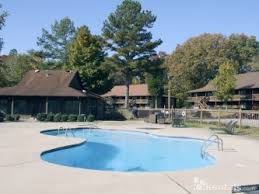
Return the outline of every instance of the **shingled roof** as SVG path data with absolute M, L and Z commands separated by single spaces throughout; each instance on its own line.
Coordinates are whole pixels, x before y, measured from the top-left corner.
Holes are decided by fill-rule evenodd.
M 43 71 L 36 70 L 32 70 L 27 72 L 23 78 L 16 86 L 12 87 L 0 88 L 0 96 L 33 96 L 56 97 L 93 97 L 102 98 L 98 95 L 90 92 L 84 92 L 78 73 L 69 71 L 61 70 L 41 70 Z
M 235 88 L 236 90 L 245 89 L 252 89 L 259 88 L 259 72 L 248 72 L 250 73 L 245 73 L 236 75 L 236 83 Z M 211 92 L 215 91 L 215 87 L 213 86 L 212 82 L 209 82 L 207 85 L 201 88 L 194 90 L 188 92 L 191 93 L 207 92 Z
M 148 90 L 148 85 L 146 84 L 137 84 L 133 85 L 130 85 L 129 90 L 129 96 L 151 96 Z M 110 91 L 105 94 L 101 96 L 105 97 L 120 97 L 125 96 L 126 86 L 122 85 L 117 85 L 119 86 L 114 86 L 111 91 Z

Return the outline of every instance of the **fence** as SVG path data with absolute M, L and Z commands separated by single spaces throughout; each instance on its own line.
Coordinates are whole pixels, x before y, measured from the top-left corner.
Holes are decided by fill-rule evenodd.
M 167 117 L 173 118 L 177 115 L 181 115 L 186 121 L 195 121 L 201 123 L 210 123 L 217 124 L 219 127 L 223 124 L 227 124 L 228 122 L 232 120 L 236 120 L 239 127 L 242 128 L 248 127 L 259 128 L 259 111 L 236 110 L 216 109 L 173 109 L 169 111 L 168 110 L 160 109 L 155 110 L 153 109 L 148 110 L 146 109 L 142 109 L 138 110 L 139 119 L 140 118 L 148 117 L 150 114 L 154 114 L 156 112 L 162 112 L 163 114 L 168 113 Z
M 178 114 L 182 114 L 183 115 L 185 120 L 190 120 L 197 121 L 201 123 L 214 123 L 218 125 L 219 126 L 222 124 L 227 124 L 229 121 L 234 120 L 238 121 L 238 125 L 240 128 L 249 127 L 259 128 L 259 112 L 254 111 L 238 110 L 228 110 L 220 109 L 216 110 L 210 109 L 174 109 L 173 112 L 173 116 L 176 112 Z

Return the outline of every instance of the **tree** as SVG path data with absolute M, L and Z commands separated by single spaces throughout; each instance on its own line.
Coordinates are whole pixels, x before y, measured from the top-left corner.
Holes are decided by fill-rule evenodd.
M 259 55 L 258 55 L 254 57 L 252 61 L 248 64 L 252 72 L 253 71 L 259 71 Z
M 8 15 L 8 13 L 6 11 L 2 10 L 2 4 L 0 4 L 0 30 L 2 30 L 2 29 L 5 24 L 6 18 Z M 0 38 L 0 52 L 2 50 L 3 44 L 3 40 L 4 39 Z
M 242 34 L 231 34 L 224 42 L 222 51 L 223 55 L 226 59 L 226 62 L 229 62 L 233 64 L 238 73 L 242 73 L 246 72 L 251 71 L 251 67 L 249 65 L 250 61 L 251 63 L 253 59 L 259 52 L 259 42 L 257 41 L 255 36 L 249 36 Z
M 9 56 L 14 56 L 18 54 L 18 51 L 15 49 L 11 49 L 9 52 Z
M 157 101 L 158 96 L 161 96 L 164 92 L 164 88 L 165 80 L 161 80 L 162 76 L 160 75 L 156 75 L 156 76 L 151 74 L 147 74 L 146 79 L 146 83 L 148 84 L 148 88 L 149 92 L 152 96 L 155 96 L 155 108 L 159 107 L 158 106 Z
M 73 21 L 71 21 L 67 16 L 59 21 L 55 21 L 51 26 L 51 28 L 50 32 L 43 28 L 41 37 L 38 37 L 37 45 L 41 47 L 43 55 L 45 59 L 50 60 L 54 63 L 54 62 L 59 63 L 60 66 L 64 65 L 67 61 L 67 57 L 68 53 L 67 52 L 68 46 L 74 36 L 75 32 L 75 29 Z
M 258 54 L 259 45 L 255 38 L 241 34 L 232 34 L 231 36 L 227 37 L 220 34 L 203 34 L 199 36 L 191 38 L 181 45 L 178 45 L 167 61 L 166 64 L 172 76 L 172 90 L 174 95 L 182 100 L 186 98 L 188 90 L 196 89 L 205 85 L 211 80 L 214 79 L 218 71 L 220 65 L 224 63 L 232 63 L 238 73 L 252 70 L 250 69 L 249 62 Z
M 111 77 L 110 79 L 109 75 L 109 71 L 102 66 L 104 60 L 105 54 L 103 50 L 103 43 L 100 37 L 91 34 L 89 30 L 86 26 L 81 26 L 77 31 L 74 39 L 71 43 L 69 50 L 69 62 L 66 68 L 69 69 L 73 69 L 78 70 L 82 79 L 84 87 L 88 90 L 100 94 L 102 94 L 111 89 L 112 85 Z
M 3 62 L 5 67 L 4 74 L 5 72 L 6 78 L 6 86 L 12 86 L 18 83 L 22 78 L 27 71 L 34 69 L 38 69 L 38 66 L 44 61 L 40 61 L 42 60 L 38 58 L 29 54 L 17 54 L 15 55 L 11 55 L 6 57 Z
M 155 108 L 157 108 L 158 104 L 157 100 L 158 96 L 162 96 L 164 94 L 165 86 L 166 84 L 167 86 L 167 71 L 163 65 L 164 61 L 166 60 L 167 56 L 164 52 L 158 52 L 160 53 L 151 60 L 152 64 L 149 66 L 153 67 L 149 69 L 149 72 L 145 73 L 145 81 L 148 85 L 148 87 L 149 93 L 153 96 L 155 96 Z
M 108 18 L 105 22 L 102 30 L 103 36 L 107 42 L 107 45 L 110 50 L 112 54 L 111 61 L 113 62 L 116 69 L 118 71 L 122 74 L 126 88 L 125 97 L 125 107 L 128 108 L 129 100 L 129 86 L 133 77 L 136 76 L 140 76 L 142 73 L 147 71 L 149 63 L 151 56 L 156 55 L 155 48 L 161 44 L 162 40 L 152 41 L 152 34 L 148 30 L 153 27 L 154 22 L 156 21 L 156 17 L 150 11 L 142 10 L 141 4 L 137 1 L 129 0 L 124 0 L 117 8 L 115 12 L 110 14 Z
M 8 80 L 7 82 L 6 69 L 6 65 L 1 57 L 0 62 L 0 87 L 4 87 L 7 86 Z
M 6 67 L 3 61 L 3 55 L 0 59 L 0 87 L 2 87 L 6 86 L 7 82 L 5 73 Z M 2 10 L 2 6 L 0 3 L 0 30 L 2 30 L 2 29 L 5 24 L 6 19 L 7 15 L 8 15 L 6 11 Z M 0 52 L 1 52 L 3 45 L 3 40 L 4 39 L 0 38 Z
M 218 100 L 226 102 L 233 97 L 233 93 L 235 88 L 236 76 L 235 78 L 236 73 L 236 70 L 234 65 L 229 63 L 224 63 L 219 67 L 219 71 L 212 83 L 215 87 L 216 88 L 215 95 L 216 96 Z

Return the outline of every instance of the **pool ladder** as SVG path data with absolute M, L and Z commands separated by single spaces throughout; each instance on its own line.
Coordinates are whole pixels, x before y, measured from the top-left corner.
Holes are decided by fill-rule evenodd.
M 84 135 L 87 130 L 89 134 L 90 132 L 91 134 L 92 129 L 98 129 L 99 127 L 97 125 L 93 124 L 89 124 L 85 125 L 81 125 L 85 127 L 84 130 Z M 58 129 L 58 133 L 59 135 L 62 130 L 65 134 L 65 136 L 68 136 L 68 132 L 70 131 L 74 138 L 75 136 L 75 134 L 73 129 L 71 128 L 65 128 L 61 127 Z
M 207 151 L 210 145 L 212 145 L 214 143 L 218 144 L 217 145 L 218 151 L 223 151 L 224 147 L 223 149 L 223 141 L 218 135 L 214 134 L 210 136 L 203 144 L 201 148 L 201 157 L 204 158 L 208 156 L 208 151 Z
M 65 135 L 66 136 L 68 135 L 66 134 L 70 131 L 73 136 L 75 137 L 74 130 L 71 128 L 65 128 L 61 127 L 58 129 L 58 133 L 59 135 L 60 131 L 64 131 Z
M 96 125 L 91 123 L 86 123 L 88 124 L 79 125 L 80 129 L 82 127 L 83 128 L 83 132 L 84 136 L 88 133 L 89 134 L 91 134 L 93 128 L 94 129 L 98 129 L 100 128 Z

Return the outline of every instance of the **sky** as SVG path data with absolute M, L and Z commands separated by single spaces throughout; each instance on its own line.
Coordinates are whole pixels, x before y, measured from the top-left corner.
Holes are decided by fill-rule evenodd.
M 257 40 L 259 40 L 259 0 L 139 0 L 144 10 L 151 10 L 153 14 L 157 16 L 157 20 L 154 26 L 151 30 L 154 39 L 162 39 L 163 43 L 157 50 L 169 53 L 173 52 L 177 44 L 182 44 L 190 37 L 199 35 L 203 33 L 220 33 L 227 35 L 234 33 L 244 33 L 248 35 L 258 36 Z M 41 35 L 42 27 L 49 30 L 51 25 L 55 20 L 59 20 L 67 16 L 74 21 L 75 26 L 87 25 L 93 34 L 101 34 L 103 23 L 110 13 L 114 11 L 118 5 L 123 1 L 121 0 L 32 0 L 0 0 L 3 7 L 9 14 L 6 25 L 0 33 L 0 37 L 4 39 L 4 46 L 0 54 L 8 54 L 11 49 L 17 49 L 20 54 L 31 49 L 39 49 L 36 44 L 37 38 Z

